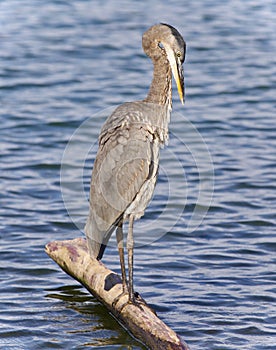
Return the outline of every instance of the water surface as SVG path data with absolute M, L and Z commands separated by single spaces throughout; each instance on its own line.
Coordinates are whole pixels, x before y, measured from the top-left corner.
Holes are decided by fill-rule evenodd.
M 154 198 L 143 219 L 135 227 L 137 241 L 155 241 L 135 250 L 135 285 L 164 321 L 182 336 L 192 349 L 230 350 L 235 349 L 269 350 L 275 347 L 275 279 L 276 222 L 275 167 L 276 132 L 275 121 L 275 3 L 271 1 L 181 1 L 151 2 L 73 0 L 69 2 L 60 0 L 5 0 L 0 2 L 0 82 L 1 124 L 0 145 L 1 149 L 0 234 L 1 238 L 0 321 L 0 345 L 6 349 L 144 349 L 108 313 L 103 306 L 54 264 L 43 251 L 48 241 L 74 238 L 83 234 L 77 227 L 86 217 L 86 204 L 75 195 L 74 186 L 83 180 L 85 192 L 88 197 L 90 175 L 99 131 L 105 117 L 103 111 L 123 102 L 141 99 L 145 96 L 151 79 L 152 65 L 141 50 L 141 35 L 151 25 L 158 22 L 171 23 L 182 33 L 187 43 L 187 56 L 185 65 L 186 87 L 186 103 L 183 109 L 174 90 L 174 110 L 171 123 L 170 145 L 162 153 L 159 179 Z M 76 166 L 67 179 L 77 217 L 70 218 L 61 194 L 60 169 L 64 150 L 73 133 L 88 119 L 91 125 L 76 143 L 77 151 L 90 142 L 91 148 L 86 160 L 82 180 L 78 177 L 79 158 L 73 157 L 71 167 Z M 119 269 L 116 249 L 110 246 L 103 261 L 111 268 Z M 205 211 L 209 208 L 208 213 L 202 222 Z

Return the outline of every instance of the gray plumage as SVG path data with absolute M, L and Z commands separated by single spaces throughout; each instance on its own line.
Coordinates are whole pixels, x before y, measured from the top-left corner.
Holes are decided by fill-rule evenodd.
M 133 301 L 132 268 L 133 241 L 132 232 L 133 220 L 140 219 L 152 197 L 157 178 L 159 158 L 159 149 L 168 140 L 168 124 L 170 120 L 170 114 L 172 103 L 172 72 L 176 80 L 180 97 L 183 103 L 184 85 L 182 70 L 185 54 L 185 43 L 181 35 L 171 26 L 164 24 L 157 24 L 144 33 L 142 42 L 145 53 L 151 58 L 154 66 L 153 80 L 147 97 L 142 101 L 124 103 L 116 109 L 106 121 L 102 128 L 99 138 L 99 147 L 93 168 L 90 192 L 90 209 L 85 229 L 90 255 L 94 258 L 101 259 L 109 239 L 113 231 L 117 226 L 117 238 L 121 262 L 124 292 L 129 291 L 129 299 Z M 127 286 L 124 263 L 122 239 L 122 224 L 129 219 L 129 229 L 127 246 L 129 255 L 129 286 Z

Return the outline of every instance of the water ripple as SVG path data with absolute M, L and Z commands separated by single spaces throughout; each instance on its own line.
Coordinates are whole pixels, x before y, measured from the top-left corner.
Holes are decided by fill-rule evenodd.
M 150 83 L 153 67 L 141 50 L 141 33 L 151 24 L 162 21 L 176 26 L 184 35 L 187 42 L 186 77 L 186 104 L 183 110 L 174 90 L 174 112 L 172 116 L 170 146 L 161 153 L 160 177 L 153 200 L 144 218 L 134 226 L 138 243 L 155 241 L 151 244 L 137 247 L 135 257 L 135 286 L 158 312 L 159 316 L 183 337 L 193 349 L 232 350 L 272 350 L 275 346 L 275 253 L 276 249 L 275 230 L 276 219 L 275 180 L 275 39 L 275 3 L 271 0 L 260 3 L 252 0 L 244 2 L 201 1 L 182 3 L 176 0 L 166 2 L 96 1 L 89 0 L 71 1 L 5 0 L 0 2 L 1 43 L 0 58 L 1 150 L 0 213 L 1 217 L 0 286 L 0 345 L 7 349 L 86 348 L 117 349 L 121 348 L 144 349 L 141 345 L 128 335 L 96 300 L 52 263 L 44 252 L 44 245 L 51 240 L 72 238 L 82 235 L 68 216 L 60 191 L 60 165 L 65 146 L 73 133 L 87 117 L 93 117 L 93 125 L 79 141 L 78 153 L 87 139 L 93 147 L 84 167 L 83 178 L 86 193 L 88 190 L 97 137 L 105 116 L 96 114 L 108 107 L 127 101 L 144 98 Z M 210 195 L 210 159 L 214 170 L 214 194 L 208 213 L 200 226 L 193 233 L 186 229 L 195 209 L 202 213 L 208 209 L 205 201 L 197 202 L 200 178 L 206 192 Z M 81 181 L 73 170 L 79 168 L 79 160 L 72 160 L 72 170 L 65 185 L 70 186 L 72 201 L 83 219 L 87 214 L 71 189 Z M 109 266 L 119 272 L 118 254 L 114 247 L 110 247 L 104 261 Z M 202 140 L 210 152 L 210 158 L 202 154 Z M 201 142 L 191 131 L 192 124 L 200 134 Z

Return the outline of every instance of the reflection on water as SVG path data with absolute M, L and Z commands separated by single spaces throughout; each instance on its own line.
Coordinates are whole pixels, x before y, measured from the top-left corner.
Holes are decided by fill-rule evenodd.
M 51 322 L 55 321 L 58 327 L 66 325 L 66 332 L 71 335 L 78 336 L 84 340 L 82 346 L 101 347 L 107 346 L 105 348 L 121 343 L 127 348 L 135 349 L 133 348 L 146 349 L 141 344 L 132 339 L 123 327 L 118 327 L 118 323 L 104 307 L 87 292 L 85 292 L 80 286 L 72 285 L 46 290 L 50 293 L 46 295 L 46 298 L 52 298 L 61 301 L 60 308 L 66 308 L 74 314 L 78 314 L 78 318 L 80 318 L 82 325 L 80 328 L 76 329 L 74 325 L 74 321 L 68 316 L 63 318 L 57 317 L 50 320 Z M 94 322 L 94 326 L 90 320 L 91 318 Z M 93 339 L 91 336 L 93 333 Z
M 61 192 L 60 167 L 65 148 L 72 135 L 84 121 L 92 118 L 93 124 L 78 142 L 80 158 L 69 159 L 71 171 L 63 184 L 80 186 L 78 167 L 84 141 L 91 147 L 80 175 L 86 199 L 98 134 L 105 117 L 97 117 L 97 113 L 126 101 L 142 99 L 146 95 L 152 73 L 151 63 L 141 50 L 141 35 L 148 26 L 161 21 L 172 24 L 182 32 L 187 43 L 187 59 L 184 67 L 186 78 L 186 103 L 183 109 L 175 93 L 169 146 L 161 152 L 160 176 L 154 198 L 143 219 L 135 225 L 135 235 L 139 244 L 135 256 L 135 287 L 156 310 L 161 318 L 185 339 L 192 349 L 243 349 L 266 350 L 273 349 L 275 342 L 275 179 L 275 46 L 274 40 L 276 7 L 273 1 L 203 1 L 133 2 L 129 1 L 103 2 L 88 0 L 71 1 L 5 0 L 0 3 L 1 48 L 0 53 L 1 149 L 0 264 L 0 344 L 6 349 L 90 348 L 113 349 L 142 349 L 99 303 L 54 264 L 43 251 L 48 241 L 74 238 L 82 234 L 67 214 L 68 201 L 75 209 L 79 221 L 85 219 L 85 204 L 71 192 L 64 204 Z M 107 249 L 104 261 L 110 268 L 119 271 L 117 250 L 112 246 Z M 187 229 L 193 213 L 198 212 L 200 221 L 209 206 L 209 212 L 195 231 Z M 202 142 L 198 142 L 188 125 L 199 132 Z M 203 195 L 198 201 L 200 190 Z

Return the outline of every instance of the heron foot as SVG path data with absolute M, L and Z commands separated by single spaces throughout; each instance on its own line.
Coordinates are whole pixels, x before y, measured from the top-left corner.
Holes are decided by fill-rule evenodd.
M 144 299 L 142 298 L 138 292 L 134 292 L 132 298 L 129 294 L 129 298 L 128 301 L 121 306 L 120 311 L 121 312 L 125 306 L 129 305 L 133 305 L 138 307 L 139 309 L 143 311 L 143 307 L 148 306 Z
M 116 306 L 118 302 L 121 298 L 122 297 L 129 294 L 128 291 L 122 291 L 122 293 L 121 293 L 116 297 L 112 303 L 112 308 L 116 308 Z
M 123 292 L 117 296 L 114 300 L 111 307 L 116 308 L 116 306 L 119 301 L 123 296 L 128 295 L 128 300 L 119 307 L 117 311 L 120 313 L 127 305 L 134 305 L 138 307 L 142 310 L 143 310 L 143 307 L 141 306 L 148 306 L 144 300 L 137 291 L 133 294 L 133 298 L 132 299 L 128 292 Z
M 141 305 L 145 306 L 151 310 L 155 315 L 157 315 L 155 311 L 152 307 L 147 304 L 147 303 L 141 296 L 138 292 L 135 292 L 134 295 L 135 296 L 134 305 L 136 305 L 141 309 L 142 309 Z
M 147 304 L 146 303 L 145 300 L 142 298 L 138 292 L 134 292 L 132 297 L 131 299 L 129 295 L 129 298 L 128 303 L 131 304 L 132 304 L 138 307 L 142 310 L 143 309 L 142 306 Z

